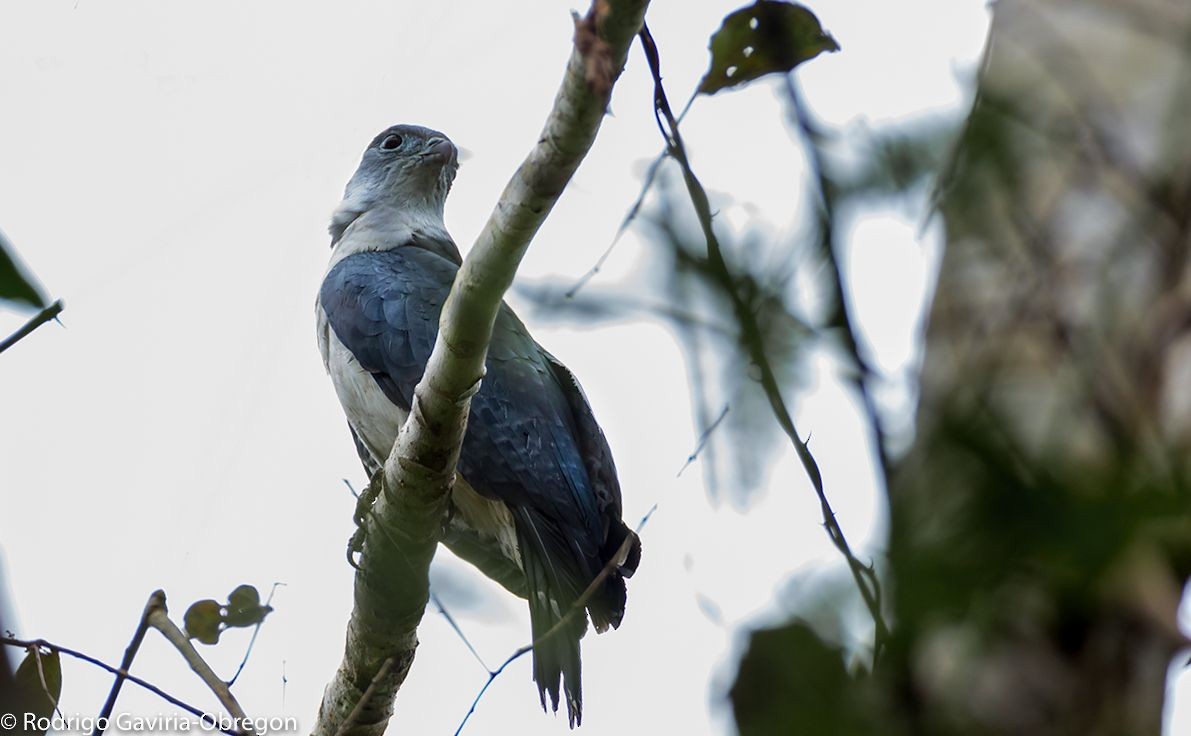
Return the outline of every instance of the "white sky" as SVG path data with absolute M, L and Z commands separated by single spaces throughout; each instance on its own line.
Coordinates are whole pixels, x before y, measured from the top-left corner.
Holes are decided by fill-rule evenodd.
M 232 3 L 0 0 L 0 122 L 0 224 L 53 295 L 66 299 L 65 330 L 47 325 L 0 359 L 0 488 L 3 492 L 0 541 L 19 634 L 47 638 L 117 663 L 150 591 L 165 588 L 177 619 L 193 599 L 225 596 L 236 584 L 285 582 L 236 692 L 252 716 L 294 715 L 307 730 L 341 653 L 353 577 L 343 558 L 353 503 L 340 480 L 363 478 L 313 338 L 313 300 L 329 254 L 326 222 L 369 139 L 390 123 L 409 122 L 439 128 L 469 152 L 447 205 L 447 224 L 465 252 L 541 127 L 571 47 L 567 4 L 466 2 Z M 680 349 L 668 329 L 646 321 L 586 329 L 530 322 L 536 337 L 580 376 L 615 452 L 631 521 L 658 502 L 621 630 L 584 643 L 585 734 L 731 732 L 725 697 L 742 628 L 776 618 L 775 599 L 795 575 L 836 566 L 811 489 L 787 452 L 772 473 L 771 490 L 744 512 L 708 502 L 698 464 L 674 477 L 696 441 Z M 808 99 L 825 122 L 852 130 L 963 112 L 988 20 L 978 0 L 854 0 L 811 5 L 845 50 L 810 63 L 800 74 Z M 659 150 L 647 69 L 635 48 L 595 148 L 530 250 L 520 274 L 525 281 L 577 278 L 602 253 L 637 189 L 643 164 Z M 695 166 L 710 190 L 732 194 L 724 219 L 743 224 L 746 209 L 775 231 L 792 228 L 805 169 L 771 82 L 696 102 L 684 128 Z M 903 377 L 917 355 L 915 333 L 937 250 L 937 229 L 918 241 L 919 212 L 889 207 L 861 214 L 849 226 L 849 267 L 857 307 L 883 371 Z M 855 545 L 879 538 L 883 529 L 858 414 L 834 377 L 820 366 L 796 403 L 803 432 L 811 432 L 835 508 Z M 486 677 L 439 615 L 427 612 L 417 662 L 397 700 L 395 725 L 405 733 L 451 734 Z M 443 589 L 461 624 L 491 666 L 529 638 L 525 607 L 443 551 L 437 564 L 445 577 L 478 598 Z M 683 101 L 706 67 L 706 39 L 736 1 L 656 2 L 649 15 L 672 100 Z M 560 734 L 566 719 L 541 714 L 525 657 L 493 685 L 468 726 L 468 734 Z M 150 635 L 133 671 L 202 707 L 218 707 L 171 649 Z M 66 714 L 94 715 L 111 683 L 91 667 L 70 664 L 61 707 Z M 596 281 L 613 285 L 640 266 L 642 243 L 630 235 Z M 221 674 L 233 671 L 248 637 L 235 631 L 206 653 Z M 171 713 L 169 705 L 127 686 L 118 712 Z M 0 334 L 22 319 L 3 313 Z

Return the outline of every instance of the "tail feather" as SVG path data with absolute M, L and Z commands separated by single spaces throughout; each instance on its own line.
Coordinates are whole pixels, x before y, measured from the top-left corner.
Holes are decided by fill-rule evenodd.
M 523 553 L 528 591 L 533 643 L 533 676 L 538 688 L 543 709 L 547 708 L 547 694 L 551 709 L 557 713 L 560 700 L 560 686 L 566 702 L 569 722 L 572 728 L 581 722 L 582 702 L 580 640 L 586 632 L 587 620 L 583 611 L 572 611 L 572 605 L 563 605 L 558 602 L 558 586 L 554 582 L 549 561 L 541 559 L 539 555 Z M 566 596 L 573 601 L 579 596 Z
M 601 558 L 614 566 L 605 579 L 600 589 L 588 603 L 588 610 L 597 633 L 603 633 L 610 628 L 618 628 L 623 618 L 626 605 L 626 588 L 624 580 L 633 575 L 639 562 L 641 553 L 641 544 L 638 535 L 618 520 L 609 531 L 605 545 L 601 551 Z
M 565 611 L 560 611 L 555 602 L 547 600 L 543 606 L 539 597 L 535 594 L 530 605 L 532 634 L 534 640 L 533 663 L 534 679 L 537 684 L 543 709 L 547 707 L 548 694 L 552 711 L 557 712 L 560 699 L 565 699 L 570 726 L 575 727 L 581 723 L 582 713 L 582 698 L 580 641 L 586 630 L 586 618 L 582 612 L 576 612 L 564 621 Z
M 560 700 L 565 700 L 571 727 L 579 726 L 582 716 L 580 641 L 587 629 L 587 613 L 598 633 L 618 627 L 624 615 L 626 600 L 625 578 L 633 575 L 640 557 L 640 540 L 634 532 L 619 521 L 609 531 L 606 543 L 585 567 L 603 561 L 595 570 L 578 573 L 573 548 L 548 522 L 526 508 L 514 510 L 528 597 L 533 639 L 533 676 L 538 688 L 543 709 L 547 708 L 547 695 L 552 710 L 557 712 Z M 574 604 L 603 567 L 609 564 L 613 566 L 586 604 L 586 611 L 576 610 Z

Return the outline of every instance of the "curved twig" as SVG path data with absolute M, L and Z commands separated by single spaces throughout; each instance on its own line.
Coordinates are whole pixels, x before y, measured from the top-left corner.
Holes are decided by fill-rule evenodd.
M 200 709 L 164 691 L 160 687 L 85 653 L 42 639 L 25 640 L 12 637 L 0 636 L 0 645 L 10 646 L 25 649 L 32 647 L 45 648 L 87 663 L 118 676 L 156 695 L 166 701 L 201 719 L 209 719 L 209 715 Z M 241 736 L 237 731 L 220 727 L 216 729 L 229 736 Z

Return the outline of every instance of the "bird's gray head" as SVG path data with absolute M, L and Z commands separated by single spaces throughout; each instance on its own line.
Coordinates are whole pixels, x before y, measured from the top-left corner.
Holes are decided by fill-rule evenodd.
M 333 245 L 339 240 L 349 225 L 363 214 L 376 208 L 389 208 L 406 212 L 415 217 L 436 218 L 441 221 L 446 197 L 458 169 L 458 153 L 454 144 L 443 134 L 427 128 L 411 125 L 395 125 L 378 134 L 365 151 L 359 167 L 347 185 L 344 198 L 334 213 L 330 227 Z

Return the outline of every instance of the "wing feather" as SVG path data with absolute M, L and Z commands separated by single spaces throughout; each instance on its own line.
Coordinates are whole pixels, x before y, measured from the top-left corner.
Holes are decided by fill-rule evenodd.
M 459 473 L 479 495 L 503 502 L 512 513 L 517 530 L 536 637 L 558 622 L 631 534 L 634 541 L 627 560 L 605 582 L 603 592 L 587 604 L 597 630 L 620 624 L 625 598 L 623 576 L 632 575 L 640 545 L 621 520 L 621 494 L 609 447 L 573 374 L 535 342 L 510 308 L 502 304 L 495 323 L 483 382 L 473 401 L 458 466 Z M 394 404 L 407 411 L 437 336 L 439 315 L 458 269 L 458 250 L 412 242 L 406 247 L 347 255 L 327 273 L 319 297 L 332 331 Z M 587 624 L 581 615 L 565 627 L 567 640 L 545 648 L 534 672 L 540 688 L 557 705 L 560 678 L 574 718 L 580 701 L 578 641 Z

